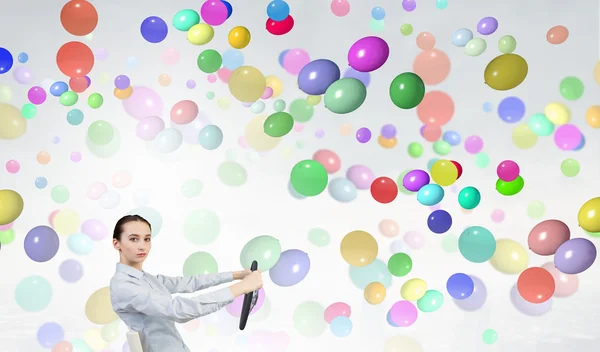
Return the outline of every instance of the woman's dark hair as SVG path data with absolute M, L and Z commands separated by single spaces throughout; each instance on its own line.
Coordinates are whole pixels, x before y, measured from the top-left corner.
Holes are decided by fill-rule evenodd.
M 113 239 L 117 239 L 119 241 L 121 240 L 121 236 L 123 231 L 123 228 L 127 223 L 137 221 L 146 223 L 151 230 L 151 225 L 147 220 L 142 217 L 138 215 L 127 215 L 118 220 L 115 226 L 113 234 Z

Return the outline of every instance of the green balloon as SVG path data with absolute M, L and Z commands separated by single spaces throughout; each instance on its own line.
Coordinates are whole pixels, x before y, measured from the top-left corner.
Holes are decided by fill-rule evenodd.
M 299 304 L 296 308 L 293 314 L 293 319 L 294 327 L 301 336 L 308 337 L 316 337 L 322 335 L 327 328 L 327 324 L 323 317 L 324 317 L 325 308 L 320 303 L 313 301 L 307 301 Z
M 337 114 L 346 114 L 357 110 L 365 101 L 367 94 L 366 88 L 363 82 L 355 78 L 343 78 L 336 81 L 328 87 L 324 95 L 324 104 L 327 109 Z
M 425 294 L 417 301 L 417 306 L 421 312 L 433 312 L 438 310 L 442 305 L 444 300 L 443 295 L 440 291 L 436 290 L 427 290 Z
M 24 118 L 29 119 L 33 118 L 36 116 L 37 112 L 37 107 L 34 105 L 30 103 L 25 103 L 27 104 L 24 104 L 21 110 L 21 114 Z
M 400 252 L 394 254 L 389 258 L 387 266 L 390 273 L 395 276 L 400 277 L 405 276 L 411 272 L 413 266 L 413 262 L 410 256 L 405 253 Z
M 113 126 L 109 123 L 105 121 L 101 120 L 97 120 L 90 125 L 88 129 L 88 136 L 92 142 L 98 145 L 105 145 L 112 141 L 114 136 L 114 130 Z
M 88 98 L 88 106 L 91 108 L 96 109 L 101 107 L 103 103 L 103 97 L 101 94 L 97 93 L 92 93 Z
M 499 39 L 498 46 L 499 49 L 502 53 L 507 54 L 513 53 L 515 51 L 517 44 L 516 40 L 513 36 L 509 35 L 505 35 Z
M 62 94 L 61 95 L 59 99 L 60 103 L 64 106 L 71 106 L 75 105 L 78 101 L 78 95 L 76 92 L 72 91 L 67 91 Z
M 300 122 L 305 122 L 309 121 L 312 117 L 314 112 L 314 107 L 307 103 L 306 99 L 297 99 L 292 101 L 289 107 L 289 113 L 295 121 Z
M 268 235 L 264 235 L 253 238 L 243 248 L 240 255 L 240 263 L 244 269 L 250 269 L 252 262 L 256 260 L 258 263 L 258 269 L 264 272 L 272 268 L 277 262 L 281 254 L 281 245 L 278 239 Z
M 318 247 L 323 247 L 327 246 L 330 242 L 330 237 L 329 233 L 325 230 L 321 228 L 312 228 L 308 233 L 308 240 L 314 245 Z
M 523 189 L 524 185 L 524 179 L 519 175 L 516 179 L 510 182 L 506 182 L 500 179 L 497 180 L 496 185 L 496 190 L 501 194 L 505 196 L 512 196 L 517 194 Z
M 583 231 L 588 235 L 592 237 L 599 238 L 600 238 L 600 232 L 593 233 L 585 230 Z M 5 244 L 2 241 L 2 232 L 0 232 L 0 243 Z M 14 232 L 13 234 L 13 240 L 14 238 Z
M 412 192 L 406 189 L 403 185 L 403 180 L 406 175 L 407 174 L 413 170 L 407 169 L 400 174 L 397 179 L 397 184 L 400 192 L 407 195 L 416 195 L 416 192 Z
M 45 309 L 50 304 L 53 295 L 53 291 L 51 283 L 43 277 L 34 275 L 26 277 L 17 284 L 15 290 L 15 301 L 20 308 L 27 312 L 39 312 Z
M 328 182 L 328 175 L 324 166 L 316 161 L 308 159 L 298 162 L 292 169 L 290 177 L 290 180 L 293 187 L 298 193 L 304 196 L 315 196 L 321 193 L 326 189 Z
M 273 104 L 273 108 L 276 112 L 280 112 L 286 109 L 286 105 L 285 101 L 281 99 L 276 99 Z
M 53 201 L 59 204 L 63 204 L 67 202 L 70 198 L 70 192 L 67 187 L 66 187 L 62 185 L 57 185 L 52 188 L 51 193 L 51 197 Z
M 282 137 L 288 134 L 292 129 L 294 125 L 294 118 L 289 113 L 285 112 L 277 112 L 272 114 L 265 120 L 264 125 L 264 132 L 268 135 L 272 137 Z
M 233 187 L 237 187 L 245 184 L 247 180 L 248 175 L 246 169 L 240 164 L 234 161 L 225 161 L 219 165 L 217 171 L 218 177 L 225 185 Z
M 203 184 L 200 180 L 196 179 L 188 179 L 182 184 L 181 189 L 180 189 L 183 196 L 187 198 L 192 198 L 198 196 L 201 192 L 203 188 Z
M 412 34 L 413 32 L 413 26 L 410 24 L 402 24 L 400 30 L 401 34 L 405 36 L 408 36 Z
M 369 25 L 371 30 L 372 30 L 375 32 L 380 32 L 384 30 L 385 26 L 385 24 L 384 20 L 377 20 L 372 18 Z
M 580 99 L 584 92 L 584 86 L 582 82 L 578 77 L 568 76 L 563 79 L 560 83 L 559 88 L 560 86 L 560 93 L 563 98 L 567 100 L 575 100 Z
M 544 204 L 540 201 L 532 201 L 528 206 L 526 211 L 528 216 L 529 217 L 533 219 L 539 219 L 543 217 L 546 209 Z
M 418 158 L 422 156 L 424 151 L 423 145 L 417 142 L 413 142 L 408 145 L 408 154 L 413 158 Z
M 175 28 L 180 31 L 187 31 L 195 25 L 200 23 L 200 15 L 195 11 L 191 9 L 185 9 L 176 13 L 173 18 L 172 23 Z
M 389 86 L 389 95 L 393 103 L 398 107 L 402 109 L 411 109 L 417 106 L 423 100 L 425 93 L 425 86 L 423 81 L 417 74 L 410 72 L 406 72 L 396 76 Z
M 479 204 L 481 200 L 481 195 L 479 191 L 474 187 L 469 186 L 462 189 L 459 193 L 458 198 L 458 202 L 460 206 L 464 209 L 470 210 L 476 208 Z
M 451 152 L 452 148 L 450 144 L 445 141 L 440 139 L 440 140 L 435 141 L 432 146 L 435 153 L 441 156 L 445 156 L 449 154 Z
M 94 350 L 82 339 L 77 338 L 70 341 L 72 346 L 72 351 L 75 352 L 94 352 Z
M 218 266 L 215 258 L 210 254 L 206 252 L 199 251 L 191 254 L 185 261 L 183 267 L 183 276 L 190 276 L 201 275 L 216 274 L 218 271 Z
M 480 168 L 486 168 L 490 163 L 490 159 L 488 154 L 484 152 L 480 152 L 476 154 L 474 160 L 475 165 Z
M 211 100 L 215 98 L 215 93 L 211 91 L 207 92 L 206 95 L 207 99 Z
M 578 175 L 580 171 L 580 165 L 577 160 L 571 158 L 567 158 L 562 162 L 560 167 L 562 172 L 564 176 L 570 177 L 574 177 Z
M 2 231 L 0 231 L 0 245 L 7 245 L 11 243 L 15 240 L 15 232 L 13 228 L 9 228 L 9 229 Z
M 454 253 L 458 251 L 459 250 L 458 245 L 458 238 L 456 235 L 450 234 L 446 234 L 448 235 L 444 235 L 441 242 L 441 246 L 443 250 L 447 253 Z
M 222 63 L 222 59 L 221 54 L 217 51 L 212 49 L 208 49 L 203 51 L 198 55 L 197 64 L 200 70 L 205 73 L 213 73 L 217 71 L 221 68 Z
M 220 219 L 216 213 L 207 209 L 199 209 L 189 213 L 184 222 L 184 235 L 187 240 L 196 245 L 207 245 L 214 242 L 220 233 L 221 228 Z
M 492 329 L 487 329 L 483 332 L 482 337 L 482 339 L 485 344 L 493 344 L 497 341 L 498 337 L 498 335 L 496 331 Z

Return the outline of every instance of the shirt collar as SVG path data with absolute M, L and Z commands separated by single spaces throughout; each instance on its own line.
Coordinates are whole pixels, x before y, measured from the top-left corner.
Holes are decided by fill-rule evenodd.
M 116 270 L 117 272 L 121 272 L 131 276 L 139 279 L 143 276 L 143 272 L 128 265 L 120 263 L 116 263 Z

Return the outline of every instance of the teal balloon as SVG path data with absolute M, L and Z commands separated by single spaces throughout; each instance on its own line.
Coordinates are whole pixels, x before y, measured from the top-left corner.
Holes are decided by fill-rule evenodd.
M 481 200 L 481 195 L 479 191 L 474 187 L 469 186 L 464 188 L 459 192 L 458 199 L 459 205 L 463 208 L 469 210 L 476 208 L 479 204 Z
M 493 234 L 486 228 L 479 226 L 473 226 L 464 230 L 460 236 L 458 242 L 459 250 L 463 257 L 469 261 L 475 263 L 482 263 L 488 261 L 494 254 L 496 250 L 496 240 Z
M 273 109 L 277 112 L 282 112 L 286 107 L 286 103 L 285 101 L 281 99 L 278 99 L 274 101 L 273 105 Z
M 208 125 L 203 127 L 199 135 L 199 144 L 203 147 L 208 150 L 214 150 L 218 148 L 222 144 L 223 140 L 223 132 L 218 126 L 214 125 Z
M 158 211 L 153 208 L 149 207 L 141 207 L 131 210 L 127 215 L 138 215 L 142 217 L 148 221 L 151 225 L 151 232 L 152 238 L 158 235 L 162 228 L 163 224 L 163 220 L 161 215 Z
M 443 200 L 445 193 L 444 189 L 440 186 L 432 183 L 422 186 L 417 193 L 417 201 L 421 204 L 427 206 L 431 206 L 435 205 L 439 203 Z
M 392 283 L 392 276 L 388 269 L 387 263 L 386 263 L 379 259 L 375 259 L 372 263 L 362 267 L 349 266 L 349 275 L 352 282 L 355 286 L 361 290 L 364 290 L 369 283 L 373 282 L 379 282 L 385 286 L 383 287 L 389 288 Z
M 365 101 L 367 94 L 366 87 L 363 82 L 355 78 L 351 78 L 343 78 L 335 82 L 328 87 L 324 95 L 324 104 L 327 109 L 337 114 L 345 114 L 350 113 L 358 109 Z
M 67 243 L 67 247 L 74 253 L 80 255 L 86 255 L 90 254 L 93 250 L 93 240 L 88 236 L 82 233 L 75 233 L 68 237 Z
M 213 243 L 217 238 L 220 233 L 221 227 L 220 219 L 216 213 L 208 209 L 198 209 L 189 213 L 185 219 L 184 224 L 184 237 L 190 242 L 196 245 L 207 245 Z
M 327 324 L 324 317 L 325 308 L 320 303 L 313 301 L 307 301 L 299 304 L 296 308 L 293 314 L 293 322 L 295 330 L 302 336 L 307 337 L 317 337 L 323 334 L 327 328 Z
M 180 31 L 187 31 L 195 25 L 200 23 L 200 15 L 195 11 L 191 9 L 185 9 L 178 12 L 174 15 L 172 23 L 175 28 Z
M 244 269 L 250 269 L 251 265 L 255 259 L 258 263 L 258 269 L 264 272 L 272 268 L 277 262 L 281 254 L 281 245 L 278 239 L 268 235 L 264 235 L 253 238 L 243 248 L 240 255 L 240 263 Z
M 45 309 L 51 302 L 53 294 L 53 290 L 49 281 L 40 276 L 33 275 L 24 278 L 16 285 L 15 292 L 15 301 L 20 308 L 27 312 L 39 312 Z
M 94 351 L 84 340 L 77 338 L 72 340 L 71 339 L 72 351 L 73 352 L 94 352 Z
M 545 114 L 541 113 L 538 113 L 533 115 L 529 118 L 528 125 L 531 131 L 538 136 L 551 136 L 555 129 L 555 125 L 549 120 Z
M 442 305 L 444 301 L 443 295 L 440 291 L 436 290 L 427 290 L 424 296 L 420 298 L 417 302 L 417 306 L 420 311 L 425 312 L 433 312 L 439 309 Z

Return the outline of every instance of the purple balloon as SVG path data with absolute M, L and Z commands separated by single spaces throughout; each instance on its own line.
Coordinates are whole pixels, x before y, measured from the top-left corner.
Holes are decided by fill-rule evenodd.
M 344 73 L 344 78 L 354 78 L 359 80 L 366 86 L 364 87 L 368 87 L 369 84 L 371 79 L 370 77 L 370 73 L 368 72 L 360 72 L 356 70 L 351 67 L 348 67 Z
M 282 287 L 287 287 L 295 285 L 302 281 L 306 276 L 310 269 L 310 260 L 308 254 L 300 250 L 293 249 L 282 252 L 277 262 L 269 271 L 269 275 L 273 283 Z
M 518 291 L 516 283 L 512 288 L 510 292 L 510 298 L 511 302 L 516 309 L 523 314 L 530 316 L 541 316 L 545 314 L 551 310 L 553 303 L 553 299 L 551 298 L 547 301 L 538 304 L 529 302 L 522 298 Z
M 389 47 L 385 40 L 375 36 L 369 36 L 360 39 L 353 44 L 348 52 L 348 59 L 349 65 L 357 71 L 362 72 L 371 72 L 376 70 L 385 64 L 389 56 Z
M 578 274 L 588 269 L 595 261 L 597 254 L 597 250 L 593 242 L 585 238 L 573 238 L 560 245 L 554 256 L 554 266 L 561 272 L 567 274 Z
M 456 299 L 453 299 L 454 303 L 462 310 L 471 312 L 479 310 L 485 303 L 487 299 L 487 290 L 485 285 L 482 280 L 477 277 L 473 275 L 469 275 L 473 281 L 474 287 L 472 294 L 468 298 L 460 300 Z
M 371 185 L 375 179 L 375 175 L 373 173 L 368 167 L 361 165 L 353 165 L 347 170 L 346 174 L 346 178 L 352 182 L 357 188 L 362 190 L 369 189 Z
M 498 20 L 492 17 L 485 17 L 478 22 L 477 26 L 477 30 L 480 34 L 485 35 L 489 35 L 493 33 L 497 30 L 498 26 Z
M 138 86 L 139 87 L 133 87 L 133 92 L 128 99 L 123 100 L 123 106 L 126 112 L 131 116 L 139 120 L 149 116 L 160 116 L 163 111 L 163 106 L 162 97 L 153 90 L 151 88 Z
M 417 192 L 424 186 L 430 183 L 430 176 L 425 170 L 416 169 L 407 173 L 404 177 L 402 182 L 404 187 L 409 191 L 413 192 Z
M 39 262 L 46 262 L 53 258 L 58 251 L 60 243 L 57 233 L 50 227 L 44 225 L 40 225 L 30 230 L 26 236 L 24 242 L 24 248 L 28 257 L 34 261 Z
M 415 0 L 403 0 L 402 5 L 403 9 L 408 12 L 411 12 L 415 10 L 417 5 Z
M 381 129 L 381 136 L 387 139 L 395 138 L 397 131 L 394 125 L 390 124 L 385 124 Z
M 107 226 L 101 221 L 97 219 L 87 219 L 81 226 L 81 232 L 85 234 L 93 240 L 96 241 L 102 240 L 108 236 L 109 230 Z
M 13 70 L 13 77 L 17 83 L 22 84 L 28 84 L 32 82 L 33 80 L 33 76 L 32 72 L 28 67 L 24 66 L 19 66 L 14 69 Z
M 50 322 L 42 325 L 38 330 L 37 335 L 37 339 L 40 345 L 45 348 L 52 348 L 56 344 L 64 340 L 64 329 L 58 324 L 54 322 Z
M 121 90 L 127 89 L 130 85 L 130 78 L 124 75 L 120 75 L 116 77 L 114 83 L 116 88 L 120 89 Z
M 159 133 L 165 129 L 165 123 L 160 117 L 156 116 L 149 116 L 140 120 L 137 125 L 136 129 L 136 133 L 137 137 L 145 141 L 150 141 L 154 140 Z
M 361 143 L 365 143 L 369 142 L 372 136 L 372 135 L 371 131 L 367 128 L 365 127 L 363 127 L 356 131 L 356 139 Z
M 83 275 L 83 268 L 80 262 L 76 260 L 72 259 L 67 259 L 60 264 L 59 269 L 59 274 L 62 279 L 66 282 L 70 283 L 74 283 L 80 280 Z
M 339 67 L 333 61 L 326 59 L 318 59 L 310 62 L 301 69 L 298 75 L 298 87 L 305 93 L 311 95 L 320 95 L 324 94 L 329 86 L 336 81 L 339 80 L 341 75 Z

